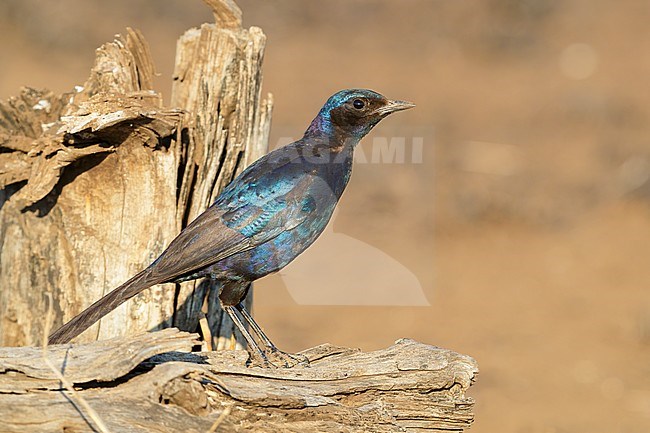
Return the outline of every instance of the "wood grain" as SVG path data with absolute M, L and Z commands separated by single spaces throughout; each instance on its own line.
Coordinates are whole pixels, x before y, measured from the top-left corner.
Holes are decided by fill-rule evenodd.
M 196 342 L 196 335 L 168 329 L 159 332 L 78 345 L 61 345 L 48 348 L 48 356 L 58 367 L 65 361 L 64 374 L 113 432 L 207 432 L 226 407 L 230 409 L 217 430 L 224 432 L 436 432 L 463 431 L 473 420 L 473 400 L 464 395 L 478 372 L 476 362 L 468 356 L 404 339 L 385 349 L 366 353 L 353 349 L 323 345 L 301 352 L 310 359 L 310 366 L 287 369 L 246 368 L 247 353 L 243 351 L 187 352 Z M 77 410 L 43 362 L 40 349 L 30 348 L 0 348 L 0 416 L 3 432 L 91 431 L 92 422 Z

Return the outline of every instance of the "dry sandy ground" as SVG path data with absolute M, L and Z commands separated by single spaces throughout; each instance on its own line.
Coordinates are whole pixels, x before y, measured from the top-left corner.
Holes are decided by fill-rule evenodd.
M 650 97 L 647 81 L 650 71 L 649 2 L 501 0 L 471 1 L 281 1 L 265 3 L 241 0 L 247 24 L 261 26 L 269 37 L 265 68 L 265 87 L 276 99 L 272 144 L 299 135 L 327 96 L 340 88 L 362 86 L 417 103 L 418 108 L 383 121 L 361 147 L 370 156 L 382 138 L 405 137 L 407 157 L 420 136 L 423 144 L 422 163 L 358 163 L 328 239 L 318 241 L 302 263 L 289 266 L 286 277 L 270 277 L 257 286 L 255 314 L 280 346 L 293 351 L 324 342 L 375 349 L 406 336 L 473 355 L 482 369 L 471 394 L 477 399 L 475 432 L 538 433 L 567 432 L 650 432 L 650 126 Z M 185 29 L 212 18 L 199 1 L 155 0 L 109 2 L 6 0 L 0 6 L 0 62 L 3 66 L 0 97 L 7 98 L 25 84 L 65 91 L 84 80 L 92 61 L 93 49 L 128 25 L 142 30 L 150 42 L 160 70 L 160 87 L 168 94 L 175 38 Z M 348 276 L 358 290 L 384 300 L 385 306 L 344 305 L 333 284 Z M 413 293 L 423 293 L 430 306 L 399 306 L 399 299 L 421 302 Z M 358 246 L 354 267 L 337 244 Z M 312 284 L 304 288 L 304 268 L 316 261 Z M 329 286 L 333 296 L 318 298 Z M 372 291 L 381 280 L 383 294 Z

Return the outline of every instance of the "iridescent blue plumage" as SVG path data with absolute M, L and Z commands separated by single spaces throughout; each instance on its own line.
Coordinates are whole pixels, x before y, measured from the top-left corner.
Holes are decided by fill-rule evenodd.
M 273 152 L 245 171 L 238 180 L 232 183 L 233 188 L 226 191 L 212 206 L 229 209 L 223 216 L 226 225 L 247 237 L 255 236 L 269 239 L 250 249 L 230 256 L 205 269 L 205 273 L 217 279 L 221 278 L 252 281 L 282 268 L 308 247 L 325 228 L 350 177 L 352 162 L 352 148 L 344 146 L 339 149 L 323 151 L 319 158 L 304 157 L 305 147 L 309 148 L 314 142 L 305 143 L 300 141 L 274 152 L 285 155 L 294 154 L 289 163 L 275 159 Z M 337 161 L 333 163 L 323 162 L 326 153 Z M 255 176 L 254 187 L 243 180 Z M 256 176 L 263 171 L 264 176 Z
M 150 266 L 98 301 L 50 336 L 50 343 L 67 342 L 123 302 L 151 285 L 166 282 L 178 282 L 207 276 L 221 282 L 220 303 L 246 338 L 254 355 L 266 366 L 270 363 L 269 356 L 275 356 L 289 366 L 297 359 L 277 350 L 241 304 L 251 282 L 284 267 L 315 241 L 325 228 L 350 178 L 354 147 L 379 121 L 390 113 L 412 107 L 410 103 L 388 100 L 376 92 L 360 89 L 342 90 L 330 97 L 306 131 L 302 139 L 269 153 L 252 164 L 225 188 L 213 204 L 182 231 Z M 237 313 L 247 322 L 260 341 L 255 340 L 241 321 Z

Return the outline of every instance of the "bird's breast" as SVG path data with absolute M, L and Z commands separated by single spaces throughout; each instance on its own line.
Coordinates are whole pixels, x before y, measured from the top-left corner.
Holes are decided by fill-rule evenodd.
M 311 215 L 300 224 L 293 228 L 282 232 L 275 237 L 249 250 L 231 256 L 213 265 L 212 273 L 231 279 L 241 279 L 253 281 L 281 269 L 292 261 L 314 242 L 323 231 L 330 219 L 335 206 L 331 206 L 327 209 L 323 209 L 316 214 Z

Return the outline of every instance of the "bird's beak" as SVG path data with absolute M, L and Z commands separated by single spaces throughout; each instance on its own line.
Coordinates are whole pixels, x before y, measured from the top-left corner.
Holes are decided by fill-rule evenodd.
M 393 100 L 388 100 L 387 104 L 377 109 L 377 113 L 383 116 L 391 113 L 408 109 L 415 107 L 415 104 L 411 103 L 412 102 Z

